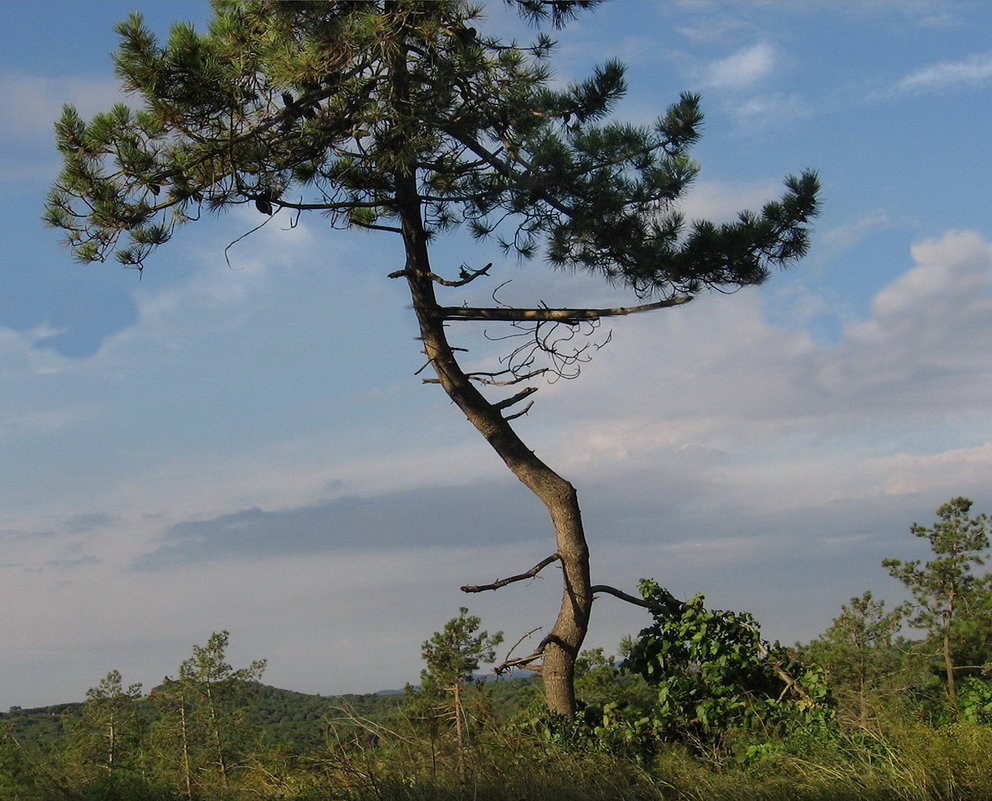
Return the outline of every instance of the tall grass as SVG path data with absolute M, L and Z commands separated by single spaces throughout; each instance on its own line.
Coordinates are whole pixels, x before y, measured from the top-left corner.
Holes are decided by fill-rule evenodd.
M 295 798 L 310 801 L 337 799 L 349 801 L 992 801 L 992 729 L 965 722 L 934 730 L 920 723 L 903 722 L 883 732 L 841 734 L 818 743 L 779 743 L 745 764 L 716 764 L 677 746 L 666 746 L 646 765 L 593 749 L 577 750 L 530 735 L 490 731 L 474 743 L 465 758 L 466 769 L 460 776 L 450 743 L 431 751 L 426 742 L 399 737 L 367 751 L 337 754 L 322 780 Z

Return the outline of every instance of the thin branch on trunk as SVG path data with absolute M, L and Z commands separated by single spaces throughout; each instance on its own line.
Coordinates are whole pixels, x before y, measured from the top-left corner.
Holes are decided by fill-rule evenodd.
M 461 277 L 457 280 L 446 279 L 432 272 L 428 273 L 431 280 L 438 284 L 448 287 L 461 287 L 481 276 L 488 275 L 488 272 L 492 267 L 494 263 L 490 262 L 482 268 L 475 270 L 468 269 L 464 264 L 459 271 Z M 404 269 L 395 271 L 387 275 L 388 278 L 400 278 L 408 276 L 408 272 Z
M 523 663 L 528 663 L 538 658 L 543 655 L 544 641 L 540 644 L 535 652 L 526 657 L 515 659 L 510 659 L 510 656 L 523 641 L 542 629 L 540 627 L 536 627 L 521 636 L 507 652 L 506 656 L 503 662 L 494 667 L 494 674 L 500 675 L 510 669 Z M 540 672 L 536 668 L 534 672 Z
M 541 673 L 541 666 L 531 664 L 535 661 L 543 657 L 543 648 L 528 656 L 506 661 L 494 667 L 494 674 L 500 675 L 514 668 L 526 667 L 530 670 L 539 674 Z
M 520 383 L 537 377 L 547 372 L 549 368 L 540 368 L 524 374 L 516 375 L 509 369 L 497 372 L 475 372 L 466 374 L 469 379 L 484 385 L 493 386 L 508 386 Z M 513 378 L 498 381 L 497 376 L 502 376 L 505 375 L 514 375 Z
M 500 410 L 505 409 L 517 403 L 537 391 L 539 391 L 537 387 L 529 386 L 518 393 L 512 396 L 494 404 L 493 405 L 495 409 Z
M 671 594 L 666 592 L 667 594 L 662 605 L 654 604 L 644 599 L 634 596 L 608 585 L 594 585 L 589 589 L 593 594 L 600 593 L 608 594 L 630 603 L 653 611 L 661 609 L 669 613 L 671 613 L 681 608 L 683 604 Z
M 556 552 L 546 558 L 524 573 L 498 580 L 490 584 L 484 585 L 467 585 L 460 587 L 460 590 L 467 593 L 475 593 L 498 589 L 509 584 L 535 577 L 543 568 L 555 561 L 560 560 L 560 555 Z
M 591 593 L 603 593 L 611 595 L 632 604 L 640 606 L 649 609 L 655 609 L 654 605 L 642 598 L 637 597 L 607 585 L 595 585 L 590 588 Z
M 529 321 L 542 321 L 568 323 L 576 323 L 587 320 L 596 320 L 606 317 L 621 316 L 664 308 L 674 307 L 690 302 L 693 296 L 680 296 L 652 303 L 626 307 L 604 308 L 595 309 L 587 308 L 524 308 L 502 307 L 439 307 L 432 311 L 445 320 L 522 322 Z
M 527 414 L 534 404 L 532 400 L 521 410 L 511 415 L 504 416 L 505 421 L 511 421 Z
M 353 220 L 351 224 L 364 229 L 381 231 L 398 234 L 402 234 L 403 232 L 401 228 L 379 224 L 363 223 Z
M 460 278 L 456 280 L 443 279 L 432 272 L 430 277 L 437 283 L 449 287 L 460 287 L 467 284 L 481 276 L 487 275 L 494 263 L 491 262 L 476 271 L 468 268 L 463 264 L 459 271 Z

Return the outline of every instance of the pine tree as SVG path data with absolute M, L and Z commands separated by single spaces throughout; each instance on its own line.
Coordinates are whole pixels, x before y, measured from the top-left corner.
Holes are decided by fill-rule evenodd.
M 904 562 L 897 559 L 884 559 L 882 565 L 911 591 L 916 601 L 916 615 L 909 620 L 911 624 L 928 632 L 930 639 L 939 643 L 946 679 L 948 696 L 953 707 L 957 704 L 956 652 L 963 635 L 970 631 L 974 636 L 977 622 L 979 631 L 988 631 L 988 598 L 991 576 L 977 574 L 974 569 L 984 565 L 989 547 L 988 517 L 984 514 L 969 518 L 972 501 L 963 497 L 957 497 L 942 505 L 937 511 L 938 520 L 931 528 L 914 523 L 910 530 L 914 536 L 927 539 L 935 558 L 924 563 L 920 559 Z
M 207 34 L 181 23 L 161 45 L 135 14 L 117 28 L 123 39 L 114 59 L 123 84 L 142 99 L 138 112 L 121 105 L 86 122 L 69 106 L 55 128 L 65 167 L 52 188 L 45 216 L 82 261 L 102 261 L 113 253 L 122 264 L 142 270 L 153 250 L 202 213 L 248 204 L 263 216 L 321 212 L 333 228 L 359 228 L 396 238 L 405 256 L 390 277 L 406 283 L 432 377 L 512 471 L 546 505 L 556 537 L 551 554 L 524 574 L 465 591 L 493 590 L 557 563 L 564 581 L 558 618 L 534 653 L 513 663 L 540 666 L 550 711 L 574 715 L 574 664 L 587 632 L 595 592 L 619 593 L 591 580 L 588 548 L 575 487 L 528 449 L 512 423 L 528 410 L 541 375 L 572 374 L 588 355 L 588 345 L 574 344 L 584 327 L 604 319 L 683 305 L 708 289 L 728 290 L 763 282 L 771 269 L 804 256 L 819 186 L 814 173 L 787 178 L 785 196 L 726 224 L 684 220 L 677 202 L 699 171 L 689 154 L 702 122 L 700 97 L 686 93 L 651 125 L 639 126 L 609 119 L 626 90 L 623 65 L 610 60 L 586 80 L 556 89 L 548 62 L 553 42 L 542 32 L 531 46 L 501 40 L 477 29 L 479 11 L 461 0 L 348 0 L 282 3 L 257 0 L 217 0 Z M 430 241 L 456 228 L 497 241 L 506 253 L 600 276 L 624 294 L 622 304 L 609 308 L 475 306 L 439 297 L 489 277 L 492 264 L 434 270 Z M 456 323 L 504 323 L 528 337 L 496 370 L 464 368 L 451 338 Z M 510 0 L 533 24 L 559 26 L 596 0 Z
M 453 725 L 457 749 L 459 780 L 465 781 L 465 752 L 469 741 L 468 722 L 464 700 L 464 690 L 470 686 L 481 663 L 492 663 L 495 658 L 495 650 L 503 640 L 502 631 L 491 635 L 486 631 L 479 632 L 481 618 L 469 614 L 468 608 L 460 607 L 458 616 L 448 621 L 442 630 L 423 643 L 421 654 L 426 666 L 422 672 L 420 689 L 411 697 L 410 710 L 427 718 L 433 743 L 437 735 L 439 722 L 447 722 Z
M 124 688 L 120 671 L 112 670 L 100 682 L 98 686 L 88 690 L 80 718 L 74 724 L 77 742 L 82 750 L 84 759 L 100 766 L 107 775 L 112 775 L 134 758 L 144 727 L 144 722 L 135 704 L 141 693 L 141 683 L 132 684 Z
M 246 742 L 248 731 L 244 719 L 243 701 L 251 684 L 259 680 L 266 667 L 265 660 L 254 660 L 246 668 L 234 669 L 226 660 L 229 632 L 213 632 L 205 645 L 194 645 L 192 655 L 182 662 L 176 679 L 167 678 L 154 694 L 159 710 L 156 738 L 165 761 L 185 798 L 193 798 L 198 786 L 212 778 L 223 791 L 230 787 Z
M 862 728 L 868 728 L 873 708 L 883 692 L 899 691 L 894 678 L 899 672 L 902 659 L 897 636 L 908 610 L 904 604 L 887 611 L 884 601 L 875 599 L 870 591 L 865 591 L 861 596 L 852 598 L 848 604 L 842 606 L 841 613 L 822 636 L 803 649 L 804 659 L 822 666 L 828 670 L 831 690 L 839 706 L 839 716 L 846 712 Z

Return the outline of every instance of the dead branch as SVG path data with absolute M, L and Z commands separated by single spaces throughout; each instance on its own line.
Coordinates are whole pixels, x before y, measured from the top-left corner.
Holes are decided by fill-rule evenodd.
M 419 375 L 433 364 L 429 358 L 423 365 L 414 372 L 414 375 Z M 451 350 L 454 352 L 468 352 L 467 348 L 451 346 Z M 440 383 L 439 379 L 435 378 L 428 378 L 423 379 L 423 383 Z M 426 353 L 422 349 L 421 353 Z
M 543 657 L 543 646 L 542 649 L 535 652 L 528 656 L 506 661 L 494 667 L 494 673 L 499 676 L 512 669 L 526 666 L 530 670 L 536 673 L 540 674 L 541 670 L 541 666 L 532 664 L 534 661 Z
M 597 320 L 604 317 L 623 316 L 652 310 L 677 306 L 692 301 L 692 296 L 680 296 L 652 303 L 626 307 L 592 309 L 588 308 L 543 308 L 483 307 L 441 307 L 432 310 L 442 318 L 447 320 L 520 322 L 537 321 L 573 323 L 589 320 Z
M 504 419 L 508 422 L 523 416 L 527 414 L 534 404 L 532 400 L 521 410 L 511 415 L 504 416 Z
M 488 271 L 492 268 L 493 263 L 490 263 L 477 270 L 472 270 L 463 264 L 459 270 L 460 279 L 456 280 L 446 279 L 432 272 L 428 275 L 433 282 L 448 287 L 461 287 L 481 276 L 488 275 Z M 406 277 L 409 273 L 404 269 L 389 273 L 386 277 L 393 278 L 399 278 Z
M 517 403 L 537 391 L 537 387 L 530 386 L 525 388 L 520 392 L 493 405 L 495 409 L 500 410 L 507 408 Z
M 508 650 L 504 662 L 510 661 L 510 656 L 523 641 L 542 629 L 542 627 L 538 626 L 523 634 Z M 538 648 L 543 647 L 543 644 Z
M 493 668 L 494 674 L 499 675 L 522 663 L 528 663 L 541 656 L 543 652 L 544 642 L 539 645 L 537 650 L 529 656 L 516 659 L 510 659 L 511 655 L 522 642 L 537 632 L 541 630 L 541 627 L 536 627 L 520 637 L 507 652 L 506 656 L 503 662 Z
M 515 375 L 511 369 L 507 369 L 495 372 L 474 372 L 466 374 L 469 379 L 484 385 L 493 386 L 508 386 L 520 383 L 537 377 L 547 372 L 550 368 L 540 368 L 523 374 Z M 513 376 L 512 378 L 501 380 L 496 377 L 507 375 Z
M 495 590 L 512 583 L 535 577 L 543 568 L 555 561 L 560 560 L 560 555 L 556 552 L 543 560 L 526 572 L 506 578 L 498 580 L 490 584 L 484 585 L 467 585 L 460 587 L 460 590 L 467 593 L 476 593 L 491 590 Z
M 459 273 L 460 276 L 459 280 L 448 280 L 431 273 L 431 277 L 435 282 L 448 287 L 458 287 L 466 285 L 480 276 L 487 275 L 494 263 L 490 262 L 482 268 L 474 271 L 463 264 L 460 268 Z

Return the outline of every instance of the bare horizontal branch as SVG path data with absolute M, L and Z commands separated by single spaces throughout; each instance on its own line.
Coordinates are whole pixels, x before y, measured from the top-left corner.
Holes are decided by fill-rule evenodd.
M 547 372 L 549 368 L 540 368 L 529 372 L 517 375 L 510 369 L 504 370 L 497 372 L 475 372 L 466 374 L 469 379 L 484 385 L 495 386 L 508 386 L 521 383 L 539 376 Z M 496 377 L 504 375 L 512 375 L 512 378 L 501 380 Z
M 544 640 L 540 643 L 534 653 L 526 657 L 511 659 L 511 655 L 521 643 L 541 629 L 541 627 L 536 627 L 520 637 L 509 650 L 503 662 L 494 667 L 494 673 L 499 676 L 504 672 L 518 666 L 529 663 L 542 656 L 545 645 Z M 530 668 L 538 672 L 540 668 Z
M 556 552 L 543 560 L 526 572 L 521 574 L 498 580 L 490 584 L 484 585 L 467 585 L 460 587 L 460 590 L 467 593 L 476 593 L 491 590 L 495 590 L 512 583 L 535 577 L 543 568 L 555 561 L 560 560 L 560 555 Z
M 682 603 L 667 591 L 663 591 L 665 594 L 660 603 L 652 603 L 643 598 L 631 595 L 609 585 L 595 585 L 590 588 L 592 594 L 603 593 L 611 595 L 632 604 L 654 611 L 664 610 L 670 614 L 676 612 L 683 607 Z
M 650 609 L 655 607 L 643 598 L 639 598 L 607 585 L 595 585 L 589 588 L 592 594 L 601 593 L 609 594 L 629 603 Z
M 477 270 L 473 270 L 469 269 L 464 266 L 460 269 L 460 279 L 454 281 L 442 278 L 431 272 L 431 277 L 435 282 L 447 287 L 458 287 L 466 285 L 480 276 L 487 275 L 494 263 L 491 262 Z
M 514 668 L 526 667 L 536 673 L 541 673 L 541 666 L 536 666 L 532 664 L 534 661 L 543 657 L 543 648 L 528 656 L 505 661 L 494 667 L 494 674 L 499 675 Z
M 478 270 L 473 270 L 467 269 L 464 265 L 460 270 L 460 278 L 457 280 L 446 279 L 432 272 L 428 274 L 433 282 L 449 287 L 458 287 L 466 285 L 480 276 L 487 275 L 493 265 L 491 262 Z M 403 269 L 391 273 L 386 277 L 393 278 L 400 278 L 408 276 L 407 270 Z
M 573 323 L 609 317 L 621 316 L 682 305 L 691 301 L 693 296 L 681 296 L 673 298 L 637 306 L 592 309 L 588 308 L 525 308 L 503 307 L 439 307 L 435 311 L 442 319 L 449 320 L 522 322 L 527 321 Z
M 378 224 L 364 223 L 356 221 L 352 221 L 352 225 L 369 230 L 375 230 L 399 234 L 403 233 L 402 228 Z

